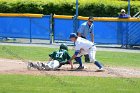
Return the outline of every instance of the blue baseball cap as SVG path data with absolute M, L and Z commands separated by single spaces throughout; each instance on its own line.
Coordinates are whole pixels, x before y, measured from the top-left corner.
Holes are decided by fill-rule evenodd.
M 77 33 L 71 33 L 70 36 L 70 38 L 74 38 L 79 37 L 75 34 Z

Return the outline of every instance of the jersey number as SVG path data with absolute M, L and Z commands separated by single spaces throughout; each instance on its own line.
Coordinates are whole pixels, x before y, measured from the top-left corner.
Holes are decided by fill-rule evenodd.
M 56 57 L 59 58 L 57 57 L 62 58 L 63 54 L 63 52 L 57 52 Z

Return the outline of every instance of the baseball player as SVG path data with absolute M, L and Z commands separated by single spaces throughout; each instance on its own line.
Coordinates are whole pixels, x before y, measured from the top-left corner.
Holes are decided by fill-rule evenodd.
M 49 55 L 50 59 L 48 63 L 38 63 L 40 62 L 35 63 L 29 62 L 27 68 L 29 69 L 34 68 L 40 70 L 55 70 L 59 68 L 63 65 L 67 64 L 71 64 L 71 68 L 72 70 L 73 66 L 72 62 L 67 61 L 70 60 L 71 57 L 70 56 L 68 52 L 68 48 L 65 44 L 61 44 L 60 47 L 61 48 L 57 51 L 54 51 L 53 53 Z
M 94 43 L 94 39 L 93 28 L 93 17 L 89 17 L 88 20 L 89 21 L 87 21 L 83 23 L 82 23 L 77 32 L 77 35 L 80 37 L 87 39 L 87 36 L 90 35 L 92 43 L 93 41 Z M 89 62 L 90 60 L 89 59 L 89 55 L 84 55 L 85 57 L 85 62 Z
M 88 54 L 90 59 L 90 62 L 94 62 L 94 63 L 99 69 L 100 70 L 102 71 L 103 69 L 103 67 L 100 62 L 98 62 L 95 58 L 96 52 L 96 48 L 93 42 L 90 41 L 83 38 L 79 37 L 74 33 L 71 33 L 70 36 L 71 41 L 74 42 L 75 42 L 75 53 L 69 61 L 70 62 L 74 59 L 79 63 L 79 67 L 76 69 L 84 69 L 84 66 L 82 64 L 82 60 L 81 59 L 82 55 L 84 55 Z

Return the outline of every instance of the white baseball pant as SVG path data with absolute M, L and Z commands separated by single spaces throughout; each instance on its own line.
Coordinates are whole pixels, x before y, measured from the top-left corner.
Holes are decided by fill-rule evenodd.
M 81 57 L 80 56 L 88 54 L 90 59 L 90 62 L 94 62 L 96 59 L 95 60 L 96 52 L 96 46 L 93 46 L 87 50 L 81 50 L 81 51 L 77 56 L 77 57 Z
M 55 70 L 59 67 L 60 63 L 56 60 L 54 60 L 49 62 L 45 64 L 43 65 L 45 65 L 45 69 L 48 70 Z

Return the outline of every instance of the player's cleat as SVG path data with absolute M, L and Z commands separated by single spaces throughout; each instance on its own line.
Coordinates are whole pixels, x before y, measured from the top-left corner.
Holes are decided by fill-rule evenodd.
M 44 69 L 45 68 L 45 64 L 43 63 L 41 63 L 41 65 Z
M 105 71 L 104 68 L 100 68 L 95 72 L 104 72 Z
M 79 70 L 84 69 L 84 66 L 79 66 L 77 69 Z
M 28 62 L 27 67 L 28 71 L 29 70 L 33 67 L 33 63 L 32 62 Z
M 43 70 L 42 63 L 37 62 L 36 67 L 38 70 Z
M 44 63 L 40 63 L 42 68 L 42 70 L 46 70 L 46 65 Z

